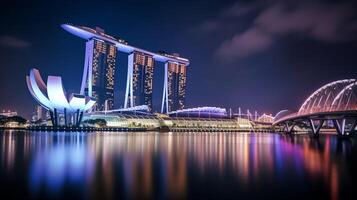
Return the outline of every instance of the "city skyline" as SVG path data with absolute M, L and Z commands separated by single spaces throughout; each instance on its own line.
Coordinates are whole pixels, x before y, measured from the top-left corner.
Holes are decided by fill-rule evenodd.
M 336 80 L 356 77 L 357 73 L 354 67 L 357 62 L 353 53 L 356 48 L 356 40 L 353 27 L 350 23 L 355 21 L 356 17 L 352 11 L 356 6 L 354 2 L 348 1 L 337 2 L 333 1 L 328 2 L 318 1 L 313 4 L 303 0 L 299 5 L 290 1 L 291 12 L 285 9 L 287 3 L 276 1 L 263 2 L 229 1 L 225 4 L 214 1 L 176 2 L 169 5 L 163 2 L 156 3 L 157 9 L 165 11 L 156 15 L 133 16 L 137 3 L 125 3 L 121 5 L 114 3 L 97 4 L 97 9 L 108 10 L 107 14 L 96 13 L 90 6 L 80 3 L 68 3 L 64 6 L 60 3 L 34 3 L 19 5 L 6 4 L 2 9 L 3 19 L 12 19 L 4 22 L 5 29 L 1 30 L 1 44 L 0 49 L 3 60 L 3 72 L 1 78 L 1 92 L 3 97 L 0 103 L 0 109 L 15 110 L 28 117 L 35 106 L 35 101 L 29 102 L 30 95 L 27 91 L 23 78 L 31 67 L 38 67 L 46 74 L 61 75 L 67 84 L 65 87 L 72 91 L 78 91 L 80 84 L 77 79 L 82 75 L 84 45 L 82 40 L 70 36 L 58 27 L 59 24 L 70 22 L 91 27 L 99 26 L 128 40 L 131 44 L 156 51 L 164 49 L 170 52 L 178 52 L 191 60 L 193 67 L 188 69 L 187 90 L 187 107 L 210 105 L 236 109 L 240 107 L 274 114 L 281 109 L 296 109 L 306 97 L 321 85 Z M 114 89 L 120 98 L 119 102 L 115 102 L 117 107 L 124 105 L 125 84 L 126 70 L 117 68 L 117 80 L 121 86 Z M 162 89 L 153 95 L 154 110 L 161 111 Z M 304 16 L 301 7 L 313 11 L 315 20 L 311 22 L 300 16 Z M 163 85 L 161 78 L 165 74 L 163 70 L 155 73 L 154 84 Z M 333 13 L 333 19 L 340 19 L 329 23 L 318 19 L 329 15 L 325 13 Z M 143 11 L 153 8 L 150 4 L 141 2 L 138 10 Z M 124 55 L 119 55 L 116 65 L 125 65 L 127 61 Z M 281 30 L 273 26 L 269 29 L 265 26 L 270 20 L 275 20 Z M 180 8 L 187 10 L 188 15 L 182 16 L 178 15 Z M 288 22 L 279 21 L 276 16 L 283 16 Z M 285 24 L 295 22 L 294 29 Z M 341 24 L 346 24 L 346 29 L 340 30 Z M 308 31 L 312 27 L 321 28 L 314 31 Z M 154 70 L 165 68 L 161 65 Z M 90 11 L 94 16 L 87 16 Z M 340 37 L 335 35 L 337 29 Z M 296 15 L 296 21 L 291 17 Z M 126 16 L 132 16 L 129 20 Z M 18 13 L 15 17 L 13 13 Z
M 110 0 L 106 1 L 84 0 L 69 1 L 57 0 L 35 0 L 29 1 L 3 0 L 0 9 L 0 95 L 0 182 L 3 199 L 94 199 L 287 199 L 291 200 L 312 199 L 350 200 L 355 196 L 357 156 L 357 2 L 353 0 L 146 0 Z

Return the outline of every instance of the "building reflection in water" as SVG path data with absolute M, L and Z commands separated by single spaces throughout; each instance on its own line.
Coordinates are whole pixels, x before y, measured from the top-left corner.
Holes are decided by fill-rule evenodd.
M 16 150 L 15 146 L 16 144 L 14 138 L 13 140 L 14 135 L 13 131 L 8 131 L 8 134 L 4 134 L 2 135 L 1 144 L 1 162 L 3 166 L 2 167 L 6 168 L 10 173 L 11 171 L 11 170 L 14 166 Z
M 182 133 L 178 134 L 166 133 L 93 133 L 89 134 L 81 133 L 39 133 L 8 132 L 1 134 L 1 167 L 9 173 L 16 169 L 18 162 L 28 167 L 28 185 L 33 194 L 43 192 L 56 195 L 68 187 L 75 187 L 84 196 L 110 198 L 120 197 L 127 198 L 163 198 L 168 197 L 185 198 L 189 189 L 191 174 L 195 174 L 195 178 L 203 179 L 210 174 L 214 174 L 218 177 L 222 177 L 233 171 L 234 178 L 243 185 L 255 184 L 263 180 L 269 180 L 284 179 L 291 171 L 303 177 L 309 177 L 313 179 L 323 179 L 332 199 L 337 199 L 339 194 L 340 172 L 344 166 L 338 164 L 335 152 L 339 150 L 343 154 L 349 146 L 347 141 L 341 141 L 331 137 L 323 137 L 319 139 L 312 139 L 307 136 L 293 137 L 270 134 L 263 135 L 251 134 L 216 133 Z M 18 155 L 22 160 L 16 159 Z

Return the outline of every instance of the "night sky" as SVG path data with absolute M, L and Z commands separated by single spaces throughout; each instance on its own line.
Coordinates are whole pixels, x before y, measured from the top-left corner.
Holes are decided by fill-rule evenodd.
M 0 6 L 0 19 L 1 23 L 0 36 L 0 109 L 16 110 L 22 115 L 29 117 L 36 104 L 27 89 L 25 78 L 31 68 L 38 68 L 45 80 L 48 75 L 61 75 L 68 92 L 79 92 L 84 61 L 85 41 L 63 30 L 59 25 L 66 23 L 91 27 L 101 27 L 110 35 L 117 36 L 128 41 L 131 45 L 156 52 L 160 50 L 179 53 L 182 57 L 190 59 L 191 64 L 188 70 L 187 107 L 202 106 L 217 106 L 247 109 L 276 114 L 278 110 L 287 109 L 296 110 L 310 94 L 324 84 L 338 79 L 357 78 L 357 4 L 352 1 L 272 0 L 250 1 L 205 0 L 117 1 L 75 1 L 12 1 L 3 0 Z M 115 104 L 118 108 L 123 105 L 127 66 L 127 55 L 121 52 L 117 59 Z M 158 64 L 155 69 L 154 86 L 154 109 L 158 110 L 161 102 L 163 74 L 163 64 Z

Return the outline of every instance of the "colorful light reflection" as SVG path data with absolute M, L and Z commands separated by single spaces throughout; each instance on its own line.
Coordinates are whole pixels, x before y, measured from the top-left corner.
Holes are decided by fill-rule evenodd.
M 164 198 L 169 197 L 182 198 L 186 197 L 193 179 L 204 181 L 210 177 L 222 178 L 233 174 L 233 178 L 240 185 L 248 188 L 259 182 L 270 183 L 274 181 L 287 182 L 293 176 L 299 182 L 303 183 L 308 179 L 314 180 L 322 179 L 333 200 L 339 197 L 342 170 L 346 173 L 343 165 L 336 161 L 336 156 L 333 152 L 350 145 L 333 137 L 324 137 L 318 140 L 307 137 L 288 137 L 277 135 L 235 134 L 231 133 L 188 133 L 182 134 L 160 133 L 93 133 L 89 134 L 79 133 L 64 133 L 50 134 L 46 133 L 26 134 L 9 132 L 0 136 L 1 141 L 1 164 L 9 173 L 17 169 L 18 163 L 17 157 L 21 154 L 26 166 L 29 165 L 28 178 L 28 184 L 32 194 L 47 193 L 58 195 L 69 184 L 78 188 L 85 196 L 103 196 L 107 198 L 123 197 L 128 198 Z M 22 144 L 23 152 L 15 151 Z

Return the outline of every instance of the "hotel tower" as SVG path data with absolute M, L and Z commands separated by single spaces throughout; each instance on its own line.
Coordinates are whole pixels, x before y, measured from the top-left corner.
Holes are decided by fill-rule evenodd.
M 128 56 L 128 66 L 127 81 L 124 108 L 138 106 L 143 105 L 147 105 L 150 111 L 152 111 L 152 101 L 153 81 L 154 61 L 153 56 L 140 52 L 135 51 Z
M 165 65 L 164 86 L 163 93 L 163 97 L 161 111 L 163 113 L 170 113 L 168 112 L 184 109 L 185 105 L 186 87 L 186 65 L 182 63 L 172 62 L 169 61 L 165 63 Z
M 114 102 L 114 88 L 115 66 L 117 49 L 116 49 L 115 45 L 109 42 L 94 38 L 92 38 L 86 42 L 85 60 L 84 69 L 81 88 L 81 94 L 87 95 L 96 98 L 96 103 L 93 110 L 109 110 L 113 108 Z M 96 29 L 97 32 L 105 32 L 100 29 Z
M 87 40 L 86 45 L 85 61 L 84 70 L 81 88 L 81 93 L 95 98 L 97 103 L 94 110 L 109 110 L 113 109 L 114 97 L 115 62 L 117 51 L 128 54 L 128 70 L 125 97 L 124 104 L 124 108 L 146 105 L 151 113 L 153 110 L 153 104 L 152 100 L 154 63 L 159 62 L 165 63 L 165 69 L 164 86 L 161 111 L 167 113 L 185 108 L 186 84 L 186 67 L 190 64 L 188 59 L 180 57 L 177 53 L 172 55 L 164 52 L 156 53 L 129 45 L 126 41 L 119 38 L 115 38 L 109 35 L 105 34 L 103 29 L 98 28 L 94 29 L 83 26 L 77 26 L 69 24 L 63 24 L 62 27 L 67 31 L 77 36 Z

